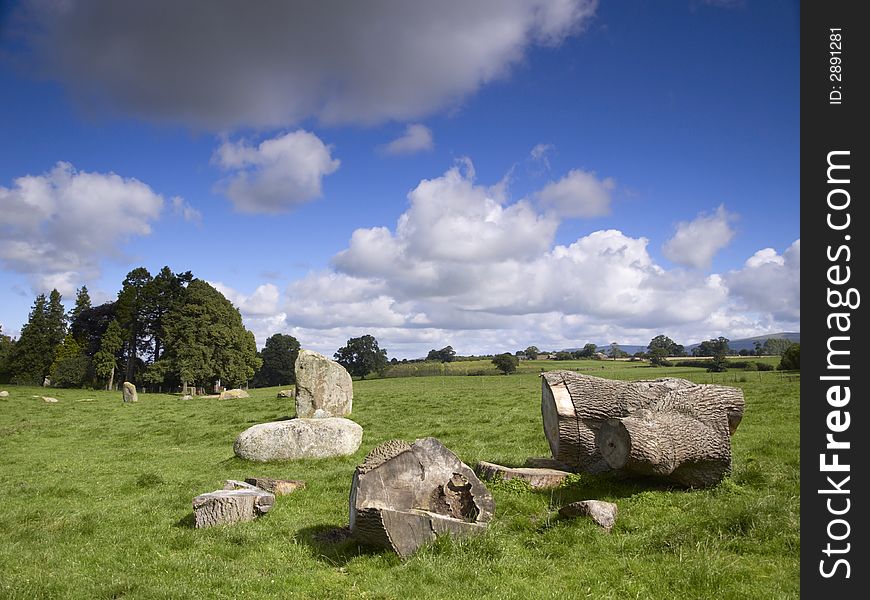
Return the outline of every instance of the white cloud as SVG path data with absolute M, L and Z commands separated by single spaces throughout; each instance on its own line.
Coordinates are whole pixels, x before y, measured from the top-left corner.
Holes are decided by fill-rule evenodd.
M 541 164 L 545 171 L 549 171 L 551 167 L 548 156 L 551 153 L 555 151 L 555 146 L 551 144 L 545 144 L 541 143 L 534 146 L 530 152 L 530 158 L 532 162 Z
M 99 276 L 101 259 L 122 256 L 121 247 L 129 238 L 151 234 L 151 223 L 159 217 L 165 200 L 147 185 L 135 179 L 121 177 L 113 173 L 91 173 L 77 170 L 69 163 L 59 161 L 51 171 L 37 176 L 28 175 L 15 179 L 11 188 L 0 186 L 0 266 L 29 276 L 34 289 L 41 291 L 57 287 L 67 298 L 85 281 Z
M 756 253 L 747 260 L 743 269 L 729 272 L 724 279 L 732 295 L 743 302 L 746 310 L 758 313 L 765 313 L 775 320 L 794 323 L 800 321 L 800 240 L 796 240 L 781 256 L 772 249 L 767 248 Z
M 555 46 L 587 25 L 597 7 L 597 0 L 450 0 L 409 3 L 380 0 L 366 1 L 272 2 L 256 10 L 234 0 L 217 0 L 193 4 L 167 0 L 113 3 L 32 0 L 26 4 L 32 28 L 27 38 L 34 51 L 35 70 L 49 73 L 69 85 L 85 106 L 98 111 L 105 107 L 158 120 L 168 120 L 219 131 L 241 127 L 283 127 L 313 117 L 327 123 L 368 123 L 389 120 L 411 121 L 457 103 L 487 83 L 506 76 L 534 45 Z
M 278 311 L 280 295 L 279 289 L 273 284 L 269 283 L 258 286 L 253 293 L 246 295 L 220 282 L 212 282 L 207 282 L 226 297 L 244 316 L 259 317 L 267 317 L 273 315 Z
M 537 193 L 536 198 L 542 207 L 553 211 L 562 218 L 588 218 L 606 215 L 610 213 L 611 193 L 615 187 L 615 181 L 611 178 L 600 180 L 596 177 L 595 173 L 574 169 L 559 181 L 550 183 Z
M 724 205 L 720 205 L 713 215 L 700 214 L 693 220 L 689 222 L 681 222 L 677 225 L 676 232 L 663 246 L 664 255 L 675 263 L 694 268 L 709 268 L 716 253 L 729 244 L 735 233 L 730 224 L 736 217 L 725 210 Z
M 339 167 L 340 161 L 332 158 L 330 150 L 317 136 L 306 131 L 300 130 L 260 142 L 256 147 L 244 142 L 224 142 L 214 154 L 213 161 L 230 174 L 220 187 L 239 211 L 251 213 L 281 213 L 321 196 L 323 177 L 332 173 Z
M 421 124 L 410 124 L 406 128 L 402 136 L 390 142 L 383 147 L 383 153 L 390 155 L 406 155 L 413 154 L 418 152 L 432 150 L 434 146 L 433 138 L 431 130 L 427 127 Z
M 182 217 L 184 221 L 193 223 L 199 225 L 202 221 L 202 217 L 201 212 L 193 207 L 186 201 L 182 198 L 177 196 L 172 198 L 173 213 Z

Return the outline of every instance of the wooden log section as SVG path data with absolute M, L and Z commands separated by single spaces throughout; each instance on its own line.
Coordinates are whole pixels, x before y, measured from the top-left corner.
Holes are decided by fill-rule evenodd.
M 637 473 L 666 468 L 661 466 L 642 468 L 628 459 L 633 455 L 628 451 L 624 465 L 618 460 L 619 452 L 616 448 L 617 432 L 610 432 L 614 445 L 608 448 L 611 460 L 607 460 L 600 449 L 598 435 L 603 423 L 611 419 L 622 419 L 643 410 L 653 413 L 668 413 L 676 416 L 660 418 L 665 424 L 680 423 L 687 429 L 666 428 L 675 439 L 695 434 L 688 433 L 701 427 L 702 439 L 712 442 L 712 436 L 716 436 L 716 446 L 726 444 L 728 451 L 727 459 L 722 458 L 716 449 L 710 449 L 712 463 L 707 464 L 707 450 L 692 450 L 698 457 L 692 458 L 688 449 L 681 467 L 677 464 L 667 474 L 672 480 L 693 486 L 694 477 L 685 474 L 703 465 L 710 469 L 712 475 L 700 477 L 699 482 L 715 479 L 716 465 L 723 460 L 730 466 L 730 437 L 736 430 L 742 418 L 745 405 L 742 390 L 720 385 L 697 384 L 683 379 L 669 378 L 629 382 L 604 379 L 580 374 L 572 371 L 552 371 L 542 374 L 542 414 L 544 430 L 554 458 L 578 471 L 596 473 L 618 468 Z M 633 448 L 643 449 L 648 443 L 639 441 L 639 430 L 631 439 Z M 649 441 L 650 445 L 658 447 L 665 443 Z M 673 442 L 679 449 L 684 442 L 678 440 Z M 640 427 L 630 421 L 627 427 Z M 649 417 L 645 421 L 656 422 L 656 418 Z
M 484 531 L 495 509 L 492 496 L 473 471 L 435 438 L 424 438 L 410 445 L 400 440 L 391 440 L 376 447 L 354 473 L 350 496 L 350 530 L 359 542 L 390 548 L 404 558 L 444 533 L 460 536 Z

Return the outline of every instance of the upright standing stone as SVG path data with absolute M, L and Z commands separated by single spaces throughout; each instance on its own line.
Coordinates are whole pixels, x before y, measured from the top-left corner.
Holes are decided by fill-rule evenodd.
M 138 398 L 137 391 L 135 385 L 129 382 L 123 382 L 123 402 L 137 402 Z
M 318 353 L 304 349 L 299 352 L 295 365 L 296 385 L 296 413 L 299 418 L 312 418 L 316 410 L 321 409 L 333 417 L 341 417 L 351 413 L 353 392 L 351 378 L 348 372 L 339 364 Z

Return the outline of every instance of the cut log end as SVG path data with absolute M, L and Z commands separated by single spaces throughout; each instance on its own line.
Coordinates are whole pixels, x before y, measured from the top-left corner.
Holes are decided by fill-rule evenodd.
M 620 419 L 609 419 L 600 427 L 598 435 L 598 446 L 601 453 L 610 467 L 617 469 L 623 468 L 626 464 L 631 453 L 631 436 L 623 424 Z

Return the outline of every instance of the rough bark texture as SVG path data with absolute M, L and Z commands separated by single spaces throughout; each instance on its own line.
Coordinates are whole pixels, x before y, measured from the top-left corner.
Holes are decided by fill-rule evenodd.
M 567 471 L 548 468 L 531 468 L 527 467 L 513 468 L 484 461 L 480 461 L 475 468 L 475 472 L 480 478 L 485 480 L 500 479 L 505 480 L 518 479 L 528 482 L 531 487 L 537 489 L 545 489 L 557 487 L 572 473 Z
M 554 458 L 579 471 L 602 472 L 615 468 L 638 474 L 659 475 L 679 484 L 695 487 L 715 484 L 729 471 L 731 459 L 730 438 L 743 417 L 744 401 L 741 389 L 718 385 L 696 384 L 683 379 L 669 378 L 632 382 L 609 380 L 567 371 L 553 371 L 542 374 L 542 413 L 544 429 Z M 604 438 L 599 433 L 605 423 Z
M 400 440 L 387 441 L 375 448 L 355 470 L 350 495 L 350 528 L 355 538 L 361 542 L 391 549 L 404 558 L 421 546 L 431 542 L 444 533 L 460 536 L 484 531 L 494 512 L 494 502 L 489 492 L 473 471 L 435 438 L 424 438 L 410 445 Z
M 259 477 L 253 477 L 251 478 L 246 478 L 245 482 L 269 492 L 277 496 L 287 495 L 297 490 L 305 489 L 306 485 L 305 481 L 299 480 L 288 480 Z
M 198 496 L 193 499 L 193 508 L 196 528 L 200 528 L 254 520 L 255 517 L 268 511 L 274 503 L 274 495 L 261 489 L 242 483 L 242 489 L 235 489 L 240 482 L 228 482 L 229 489 L 219 490 Z

